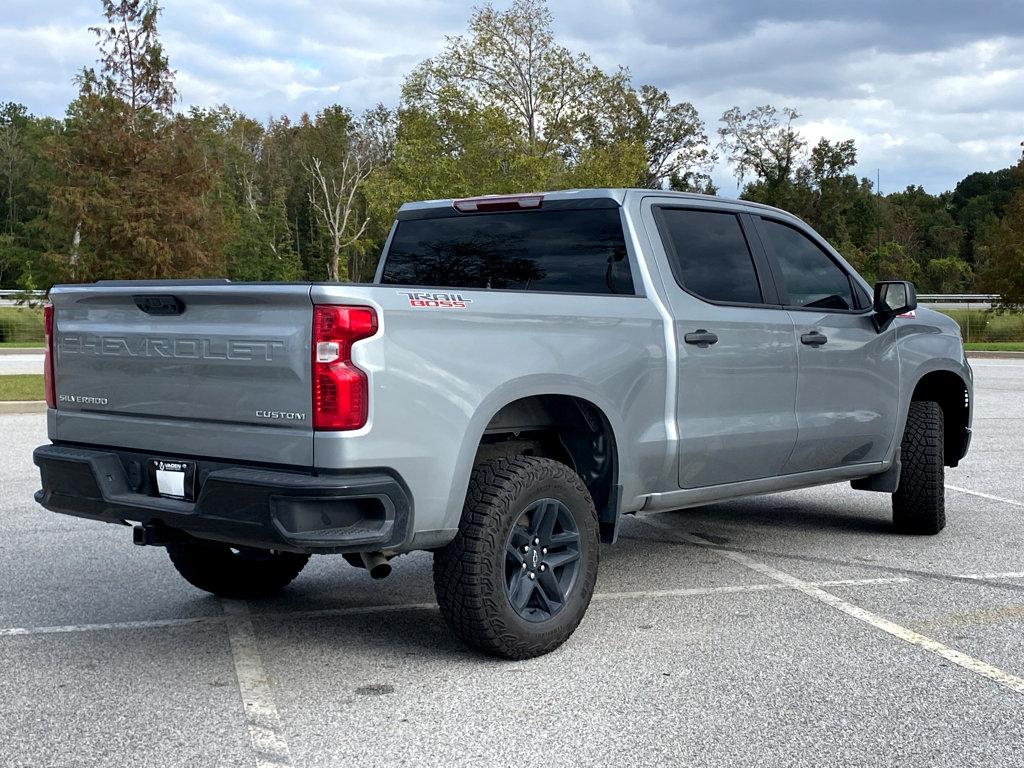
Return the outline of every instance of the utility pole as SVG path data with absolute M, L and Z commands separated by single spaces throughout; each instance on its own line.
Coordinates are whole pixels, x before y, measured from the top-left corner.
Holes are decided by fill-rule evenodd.
M 880 222 L 881 218 L 880 211 L 881 200 L 880 177 L 880 168 L 876 168 L 876 253 L 879 253 L 881 249 Z

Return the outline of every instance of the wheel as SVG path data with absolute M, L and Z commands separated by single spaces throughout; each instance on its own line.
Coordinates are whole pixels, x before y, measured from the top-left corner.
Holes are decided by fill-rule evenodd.
M 197 588 L 223 597 L 243 599 L 265 597 L 281 591 L 299 574 L 309 559 L 309 555 L 249 548 L 235 548 L 225 544 L 211 542 L 192 541 L 167 544 L 167 552 L 177 571 L 190 583 Z
M 445 620 L 465 642 L 486 653 L 514 660 L 542 655 L 560 646 L 575 630 L 589 605 L 596 579 L 599 554 L 599 531 L 594 503 L 580 477 L 569 467 L 552 459 L 520 456 L 488 460 L 478 465 L 473 471 L 459 529 L 453 541 L 434 555 L 434 578 L 436 595 Z
M 943 442 L 944 438 L 943 413 L 938 403 L 931 401 L 915 401 L 911 403 L 901 446 L 901 473 L 898 487 L 892 498 L 894 527 L 899 533 L 935 535 L 945 527 Z

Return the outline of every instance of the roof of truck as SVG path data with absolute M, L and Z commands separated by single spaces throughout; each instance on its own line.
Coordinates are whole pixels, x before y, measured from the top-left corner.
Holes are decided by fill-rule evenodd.
M 544 203 L 552 202 L 593 201 L 604 199 L 611 205 L 622 205 L 628 196 L 637 194 L 646 195 L 655 194 L 661 197 L 675 198 L 686 200 L 726 203 L 743 207 L 776 212 L 792 216 L 789 212 L 764 204 L 727 197 L 669 190 L 642 188 L 586 188 L 537 192 L 478 196 L 462 199 L 440 199 L 409 202 L 402 205 L 398 212 L 398 218 L 421 218 L 416 216 L 428 210 L 441 208 L 450 209 L 456 208 L 456 203 L 518 198 L 529 199 L 543 198 Z

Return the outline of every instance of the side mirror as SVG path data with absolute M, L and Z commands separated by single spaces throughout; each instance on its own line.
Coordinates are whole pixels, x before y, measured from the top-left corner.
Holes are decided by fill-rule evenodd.
M 917 306 L 916 290 L 914 284 L 908 281 L 880 281 L 875 284 L 874 291 L 873 309 L 875 314 L 875 324 L 878 331 L 884 330 L 896 316 L 915 310 Z

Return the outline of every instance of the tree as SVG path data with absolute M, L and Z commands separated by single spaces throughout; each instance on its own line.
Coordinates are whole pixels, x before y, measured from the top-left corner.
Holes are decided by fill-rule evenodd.
M 272 146 L 275 136 L 266 126 L 225 106 L 208 110 L 191 109 L 188 120 L 195 133 L 200 136 L 206 161 L 218 170 L 216 186 L 210 194 L 216 197 L 223 212 L 225 233 L 224 252 L 228 276 L 234 280 L 268 281 L 273 280 L 294 280 L 302 276 L 301 265 L 296 254 L 286 206 L 286 199 L 291 180 L 281 165 L 275 162 L 277 154 Z
M 709 144 L 705 126 L 694 106 L 688 102 L 673 103 L 668 93 L 648 84 L 636 89 L 630 84 L 627 70 L 621 70 L 616 77 L 608 78 L 604 90 L 603 107 L 589 118 L 596 127 L 591 133 L 591 142 L 600 145 L 638 145 L 644 149 L 647 168 L 634 185 L 659 189 L 674 178 L 677 184 L 684 185 L 691 191 L 705 191 L 710 184 L 710 171 L 716 157 Z
M 860 182 L 852 171 L 857 157 L 855 142 L 851 139 L 832 142 L 822 137 L 811 151 L 806 161 L 795 173 L 794 192 L 790 197 L 800 205 L 795 212 L 810 222 L 825 238 L 837 243 L 850 240 L 866 246 L 862 219 L 873 209 L 865 204 L 872 194 L 870 182 Z
M 763 105 L 744 113 L 737 106 L 727 110 L 721 117 L 722 126 L 717 130 L 721 138 L 720 147 L 735 170 L 737 180 L 740 184 L 752 174 L 763 189 L 764 202 L 775 204 L 785 197 L 786 188 L 792 185 L 792 177 L 802 161 L 807 142 L 792 124 L 800 116 L 796 110 L 786 107 L 780 110 L 770 105 Z
M 55 245 L 49 259 L 71 279 L 183 277 L 225 273 L 221 244 L 223 240 L 223 214 L 207 196 L 215 186 L 217 169 L 208 164 L 189 121 L 172 114 L 173 76 L 156 35 L 156 4 L 135 0 L 103 1 L 109 25 L 100 31 L 100 70 L 84 69 L 78 79 L 79 96 L 69 107 L 64 130 L 58 137 L 51 154 L 61 178 L 54 188 L 48 225 Z
M 393 160 L 397 138 L 397 113 L 380 103 L 374 107 L 365 111 L 361 121 L 361 130 L 365 145 L 365 149 L 371 164 L 375 167 L 385 166 Z
M 91 68 L 84 69 L 79 78 L 86 88 L 112 96 L 126 105 L 128 128 L 135 134 L 138 129 L 138 114 L 144 110 L 170 115 L 176 95 L 174 76 L 157 34 L 157 21 L 160 10 L 155 0 L 102 0 L 107 26 L 90 28 L 99 41 L 101 71 L 99 75 Z
M 977 246 L 979 254 L 979 286 L 984 290 L 1000 295 L 1000 305 L 1006 309 L 1024 307 L 1024 156 L 1014 170 L 1018 186 L 1005 208 L 1002 218 L 997 223 L 991 219 L 979 235 Z
M 489 3 L 473 9 L 466 36 L 449 37 L 447 47 L 440 55 L 419 65 L 407 79 L 403 92 L 404 100 L 411 106 L 436 107 L 439 103 L 458 99 L 481 108 L 494 107 L 508 115 L 519 126 L 532 149 L 542 155 L 571 143 L 579 122 L 607 79 L 585 54 L 577 54 L 554 42 L 551 14 L 544 0 L 515 0 L 507 11 L 498 11 Z
M 861 249 L 840 248 L 841 253 L 848 259 L 862 277 L 870 283 L 882 280 L 915 280 L 919 270 L 917 263 L 908 256 L 900 243 L 887 242 L 876 248 L 866 252 Z
M 3 183 L 3 228 L 7 235 L 13 235 L 16 222 L 20 219 L 15 191 L 23 187 L 28 155 L 25 133 L 29 120 L 26 109 L 22 104 L 8 103 L 0 103 L 0 177 Z
M 948 256 L 929 260 L 925 266 L 925 273 L 927 280 L 927 288 L 939 293 L 956 293 L 960 292 L 973 281 L 973 271 L 968 263 L 956 256 Z
M 316 212 L 321 224 L 327 231 L 331 245 L 328 275 L 329 280 L 338 281 L 342 271 L 347 271 L 347 264 L 340 264 L 342 250 L 352 245 L 362 236 L 370 220 L 365 217 L 360 225 L 354 218 L 356 192 L 372 170 L 370 164 L 357 153 L 348 153 L 339 168 L 325 169 L 319 158 L 314 156 L 305 167 L 312 178 L 312 186 L 308 194 L 310 203 Z
M 48 269 L 40 256 L 49 249 L 48 233 L 45 223 L 52 188 L 56 180 L 53 166 L 47 158 L 47 148 L 61 128 L 59 121 L 46 117 L 41 118 L 30 115 L 24 105 L 13 103 L 0 103 L 0 287 L 34 288 L 38 285 L 50 285 Z
M 329 280 L 336 281 L 349 276 L 347 253 L 343 253 L 363 236 L 369 222 L 364 203 L 360 197 L 363 184 L 373 170 L 371 147 L 363 125 L 354 119 L 350 112 L 342 107 L 334 106 L 322 110 L 313 121 L 304 121 L 306 159 L 301 164 L 307 175 L 307 200 L 327 241 L 327 275 Z

